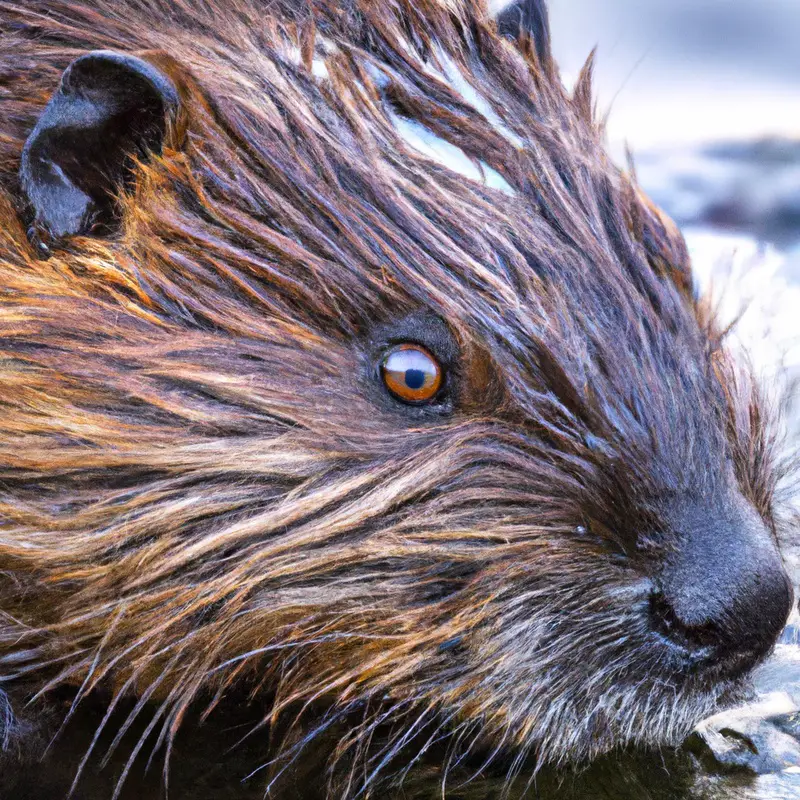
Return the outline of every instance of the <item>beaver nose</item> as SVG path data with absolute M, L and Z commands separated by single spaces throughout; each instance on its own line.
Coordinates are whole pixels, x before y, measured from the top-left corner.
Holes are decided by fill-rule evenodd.
M 725 499 L 705 504 L 687 503 L 672 506 L 667 516 L 678 542 L 656 581 L 657 588 L 651 599 L 651 615 L 655 630 L 689 651 L 695 658 L 732 676 L 746 672 L 768 653 L 786 623 L 792 604 L 792 587 L 771 533 L 754 509 L 740 496 L 730 496 Z

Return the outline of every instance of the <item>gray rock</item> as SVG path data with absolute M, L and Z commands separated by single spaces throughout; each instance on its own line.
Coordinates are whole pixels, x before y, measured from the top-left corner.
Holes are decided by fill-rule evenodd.
M 800 772 L 800 741 L 791 732 L 791 725 L 784 722 L 797 716 L 800 708 L 788 694 L 783 692 L 774 692 L 753 703 L 714 715 L 698 725 L 694 733 L 694 741 L 689 744 L 692 749 L 722 771 L 741 769 L 758 775 L 776 773 L 795 768 Z

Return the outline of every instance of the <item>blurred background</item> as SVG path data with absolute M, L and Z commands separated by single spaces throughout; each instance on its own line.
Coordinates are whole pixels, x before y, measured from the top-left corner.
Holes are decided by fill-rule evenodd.
M 612 138 L 627 138 L 635 148 L 720 139 L 744 139 L 775 135 L 800 136 L 800 2 L 796 0 L 550 0 L 552 30 L 557 58 L 566 76 L 576 75 L 592 48 L 598 46 L 597 79 L 601 108 L 614 107 L 608 130 Z
M 681 225 L 691 249 L 700 288 L 714 287 L 729 318 L 747 306 L 737 333 L 762 371 L 770 373 L 786 368 L 800 376 L 800 179 L 800 0 L 549 0 L 554 51 L 566 83 L 571 85 L 592 49 L 597 49 L 595 72 L 599 114 L 609 113 L 607 131 L 612 152 L 623 163 L 626 145 L 633 153 L 639 181 L 655 201 Z

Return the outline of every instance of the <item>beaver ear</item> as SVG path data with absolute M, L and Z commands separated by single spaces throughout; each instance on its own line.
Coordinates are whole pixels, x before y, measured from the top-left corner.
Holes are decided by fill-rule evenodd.
M 551 40 L 547 4 L 546 0 L 518 0 L 510 2 L 501 1 L 492 4 L 495 8 L 499 8 L 496 19 L 499 33 L 503 36 L 514 39 L 518 38 L 522 32 L 528 33 L 534 41 L 539 59 L 542 64 L 548 63 L 551 57 Z
M 114 195 L 130 181 L 133 157 L 144 158 L 151 152 L 160 153 L 169 122 L 177 113 L 179 100 L 175 86 L 163 73 L 142 59 L 126 54 L 109 51 L 96 51 L 75 59 L 65 71 L 58 89 L 44 110 L 23 149 L 19 182 L 34 215 L 31 234 L 46 251 L 48 239 L 56 241 L 114 223 Z

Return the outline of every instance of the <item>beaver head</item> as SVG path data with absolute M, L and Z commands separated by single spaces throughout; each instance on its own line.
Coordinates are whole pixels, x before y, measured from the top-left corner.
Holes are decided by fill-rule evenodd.
M 328 720 L 359 712 L 337 752 L 365 749 L 377 724 L 393 719 L 393 734 L 363 779 L 369 783 L 414 736 L 426 741 L 448 730 L 463 750 L 479 740 L 554 763 L 592 757 L 618 744 L 674 742 L 737 690 L 771 647 L 788 614 L 792 593 L 776 546 L 781 524 L 777 427 L 757 385 L 730 357 L 707 305 L 695 295 L 683 238 L 606 155 L 592 104 L 589 67 L 567 93 L 550 55 L 540 6 L 506 10 L 498 24 L 482 0 L 280 3 L 257 0 L 11 0 L 0 5 L 0 387 L 0 542 L 3 675 L 24 693 L 66 684 L 139 697 L 134 716 L 155 700 L 151 729 L 171 739 L 191 703 L 219 701 L 232 686 L 246 686 L 271 720 L 288 708 L 324 702 Z

